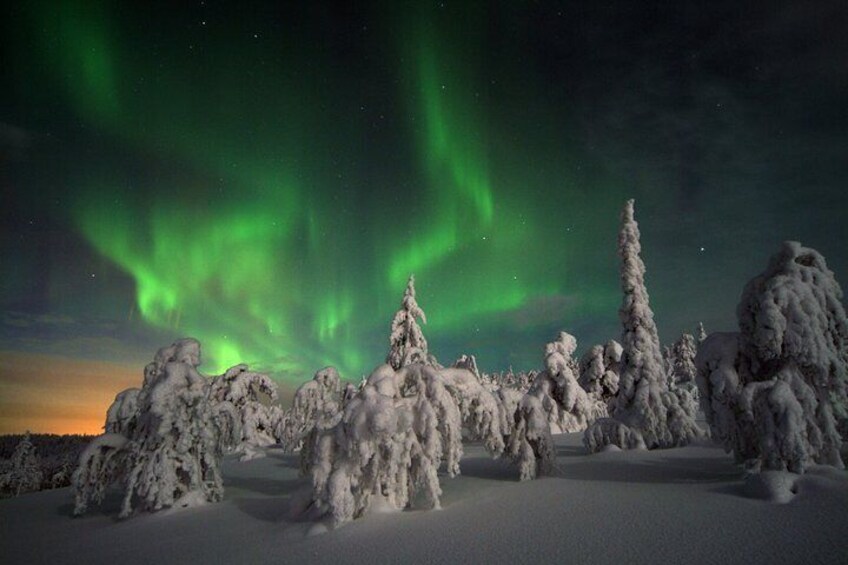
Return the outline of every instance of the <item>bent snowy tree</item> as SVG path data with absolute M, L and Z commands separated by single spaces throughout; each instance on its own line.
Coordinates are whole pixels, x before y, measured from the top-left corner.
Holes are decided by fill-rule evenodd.
M 378 367 L 369 377 L 366 384 L 346 406 L 339 422 L 331 428 L 322 430 L 315 436 L 311 466 L 313 486 L 313 503 L 320 513 L 329 516 L 333 525 L 339 525 L 360 516 L 369 508 L 374 497 L 383 497 L 390 506 L 400 509 L 407 507 L 418 495 L 423 508 L 438 508 L 441 492 L 437 472 L 443 462 L 449 477 L 458 474 L 462 449 L 461 438 L 462 418 L 459 408 L 436 370 L 424 364 L 409 365 L 397 371 L 387 364 Z
M 77 516 L 85 512 L 90 502 L 100 503 L 108 484 L 120 482 L 125 490 L 120 517 L 130 516 L 134 507 L 151 511 L 173 506 L 186 506 L 222 499 L 223 483 L 219 469 L 219 461 L 224 449 L 238 442 L 240 435 L 238 413 L 231 403 L 212 401 L 210 383 L 196 371 L 201 359 L 200 343 L 187 337 L 159 350 L 153 363 L 146 367 L 144 384 L 137 396 L 136 425 L 129 430 L 129 435 L 105 434 L 94 439 L 81 456 L 73 481 L 76 502 L 74 512 Z
M 785 242 L 779 252 L 772 257 L 766 270 L 747 284 L 737 309 L 740 333 L 711 333 L 700 346 L 696 359 L 698 384 L 701 395 L 701 403 L 714 438 L 751 470 L 771 470 L 801 473 L 814 462 L 842 468 L 840 427 L 844 432 L 848 423 L 848 319 L 841 301 L 842 290 L 820 253 L 797 242 Z

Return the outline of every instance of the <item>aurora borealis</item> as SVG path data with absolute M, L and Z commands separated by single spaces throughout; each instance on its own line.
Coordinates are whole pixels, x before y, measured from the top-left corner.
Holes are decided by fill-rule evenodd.
M 709 330 L 732 328 L 739 291 L 785 238 L 820 249 L 844 285 L 848 275 L 845 180 L 848 176 L 848 51 L 842 30 L 847 10 L 838 3 L 721 3 L 647 7 L 629 3 L 402 3 L 326 4 L 197 2 L 176 9 L 171 3 L 128 4 L 80 0 L 26 2 L 2 8 L 3 88 L 0 94 L 0 180 L 2 184 L 0 405 L 20 404 L 27 382 L 9 377 L 22 357 L 138 366 L 138 374 L 158 347 L 187 334 L 202 341 L 207 375 L 244 361 L 291 388 L 328 363 L 354 381 L 385 358 L 389 325 L 410 273 L 414 273 L 432 352 L 446 364 L 462 353 L 474 353 L 485 371 L 538 367 L 541 346 L 560 328 L 578 336 L 579 351 L 618 335 L 617 310 L 620 300 L 615 249 L 618 214 L 626 198 L 635 197 L 651 296 L 662 339 L 669 341 L 702 320 Z M 0 431 L 21 431 L 26 406 L 16 421 L 0 420 Z

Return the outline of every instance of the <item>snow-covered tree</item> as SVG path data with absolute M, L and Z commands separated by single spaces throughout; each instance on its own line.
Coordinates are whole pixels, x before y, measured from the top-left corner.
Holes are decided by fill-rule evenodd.
M 244 461 L 264 457 L 266 453 L 261 448 L 277 443 L 276 431 L 283 416 L 282 411 L 278 405 L 278 391 L 276 383 L 267 375 L 251 371 L 247 365 L 239 364 L 229 369 L 212 382 L 212 398 L 217 402 L 227 402 L 236 409 L 240 420 L 241 438 L 233 450 L 241 455 L 240 460 Z
M 63 458 L 59 467 L 51 476 L 50 481 L 50 487 L 52 489 L 65 487 L 70 485 L 72 474 L 74 469 L 73 464 L 70 458 L 66 456 Z
M 438 366 L 437 360 L 428 353 L 427 342 L 417 320 L 420 319 L 422 323 L 426 324 L 426 315 L 417 303 L 415 296 L 414 276 L 410 275 L 400 308 L 396 313 L 391 324 L 390 347 L 386 362 L 396 370 L 410 364 L 421 363 Z
M 114 401 L 107 411 L 106 421 L 104 427 L 106 433 L 117 433 L 126 436 L 132 435 L 138 423 L 139 412 L 138 403 L 138 397 L 141 389 L 135 388 L 129 388 L 117 394 Z
M 630 429 L 633 435 L 641 435 L 644 444 L 649 448 L 683 445 L 700 433 L 693 419 L 688 419 L 678 403 L 676 395 L 668 394 L 663 360 L 658 336 L 645 284 L 645 266 L 641 258 L 640 232 L 634 217 L 634 201 L 629 199 L 622 213 L 618 244 L 618 253 L 621 260 L 621 285 L 624 296 L 619 315 L 623 325 L 619 388 L 613 412 L 613 418 Z M 604 447 L 593 442 L 598 438 L 613 439 L 623 434 L 605 434 L 589 429 L 585 437 L 587 446 L 593 450 Z M 610 428 L 609 424 L 604 422 L 597 424 Z M 670 414 L 674 421 L 669 423 Z M 619 445 L 623 449 L 629 446 Z
M 737 309 L 740 332 L 711 334 L 700 347 L 696 361 L 702 405 L 714 437 L 749 468 L 801 473 L 814 462 L 843 468 L 840 450 L 843 441 L 838 429 L 848 423 L 848 322 L 842 302 L 842 290 L 819 253 L 796 242 L 785 242 L 779 252 L 772 257 L 766 270 L 747 284 Z
M 292 452 L 301 449 L 304 441 L 316 425 L 325 428 L 335 425 L 341 412 L 343 403 L 340 377 L 338 371 L 333 367 L 328 366 L 316 372 L 311 380 L 304 383 L 296 390 L 291 408 L 286 413 L 285 425 L 281 435 L 283 448 L 287 451 Z
M 614 358 L 615 348 L 609 344 L 619 345 L 611 340 L 606 347 L 601 345 L 595 345 L 586 352 L 580 362 L 580 372 L 579 383 L 593 399 L 603 402 L 609 410 L 614 403 L 615 397 L 618 391 L 618 385 L 619 377 L 617 372 L 620 355 L 620 345 L 618 358 Z M 607 349 L 611 349 L 612 355 L 607 356 Z
M 545 354 L 546 369 L 537 375 L 530 389 L 521 401 L 515 416 L 515 424 L 509 442 L 509 454 L 520 463 L 522 480 L 534 478 L 539 470 L 543 472 L 552 465 L 553 446 L 549 443 L 550 433 L 567 433 L 585 430 L 590 423 L 607 415 L 606 405 L 598 399 L 592 398 L 577 382 L 578 365 L 573 356 L 576 346 L 576 338 L 565 332 L 560 332 L 556 340 L 546 345 Z M 542 429 L 541 420 L 545 420 L 547 432 Z M 535 462 L 530 462 L 531 455 Z
M 200 343 L 193 339 L 186 338 L 158 351 L 154 363 L 146 367 L 144 385 L 138 395 L 138 420 L 129 437 L 119 434 L 105 434 L 94 439 L 82 454 L 73 478 L 76 501 L 75 514 L 84 513 L 90 501 L 99 502 L 109 484 L 121 481 L 125 490 L 121 516 L 129 516 L 135 506 L 148 511 L 174 506 L 187 506 L 209 501 L 220 500 L 223 495 L 223 484 L 219 469 L 219 461 L 224 449 L 238 441 L 240 435 L 238 414 L 230 402 L 216 402 L 211 397 L 210 382 L 197 372 L 201 356 Z
M 328 366 L 316 372 L 313 379 L 302 384 L 295 393 L 292 408 L 286 411 L 281 436 L 283 449 L 289 452 L 300 451 L 300 470 L 303 475 L 308 474 L 312 465 L 319 435 L 339 423 L 344 408 L 358 392 L 347 386 L 342 391 L 340 376 L 334 367 Z
M 692 335 L 685 333 L 669 348 L 669 353 L 667 369 L 668 377 L 667 383 L 669 392 L 677 397 L 676 405 L 683 411 L 688 418 L 694 420 L 697 416 L 699 401 L 699 395 L 696 380 L 696 369 L 694 360 L 697 352 L 696 342 Z
M 11 458 L 11 466 L 8 480 L 9 484 L 7 488 L 16 496 L 21 494 L 40 490 L 43 477 L 40 460 L 36 449 L 31 440 L 30 432 L 27 431 L 15 448 Z
M 367 383 L 345 408 L 340 421 L 334 427 L 320 431 L 315 440 L 314 455 L 311 467 L 314 505 L 323 514 L 328 515 L 335 526 L 361 516 L 370 507 L 373 497 L 384 497 L 388 505 L 401 510 L 417 499 L 426 508 L 438 508 L 441 492 L 437 472 L 443 461 L 449 476 L 459 473 L 458 463 L 462 453 L 461 434 L 462 421 L 460 411 L 435 368 L 418 363 L 406 366 L 396 371 L 389 365 L 379 366 L 370 376 Z
M 452 367 L 455 368 L 465 369 L 471 372 L 478 380 L 481 378 L 481 374 L 478 368 L 476 358 L 474 355 L 467 355 L 463 354 L 453 363 Z
M 456 402 L 459 408 L 464 428 L 470 439 L 482 441 L 487 451 L 495 457 L 500 456 L 504 449 L 502 422 L 505 415 L 495 396 L 481 384 L 480 380 L 469 370 L 461 368 L 447 368 L 439 371 L 439 375 Z
M 698 322 L 697 332 L 698 336 L 697 339 L 698 343 L 702 343 L 707 337 L 707 334 L 705 330 L 704 326 L 702 322 Z

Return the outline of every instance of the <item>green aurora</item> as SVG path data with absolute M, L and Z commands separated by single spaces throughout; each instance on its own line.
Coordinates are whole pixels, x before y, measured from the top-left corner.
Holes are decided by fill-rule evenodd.
M 114 318 L 156 329 L 162 336 L 194 335 L 204 344 L 205 370 L 211 374 L 243 361 L 296 383 L 327 363 L 337 366 L 346 378 L 356 379 L 384 359 L 389 323 L 410 273 L 415 274 L 432 350 L 445 364 L 461 353 L 476 353 L 485 369 L 530 368 L 540 363 L 540 346 L 559 328 L 596 340 L 615 337 L 619 296 L 615 247 L 618 211 L 627 197 L 635 196 L 646 239 L 649 278 L 655 263 L 665 284 L 702 259 L 682 252 L 702 246 L 697 198 L 684 205 L 655 187 L 669 183 L 668 159 L 643 154 L 641 131 L 586 135 L 586 111 L 599 99 L 595 123 L 603 125 L 601 90 L 581 92 L 579 66 L 573 79 L 547 76 L 548 59 L 521 51 L 535 32 L 514 29 L 503 22 L 519 21 L 533 7 L 466 3 L 449 13 L 441 7 L 366 7 L 340 20 L 332 7 L 258 5 L 242 10 L 212 6 L 177 10 L 81 1 L 27 3 L 8 39 L 17 99 L 29 101 L 21 118 L 31 124 L 58 119 L 68 139 L 82 139 L 89 148 L 68 148 L 67 160 L 50 171 L 52 194 L 61 194 L 61 218 L 104 262 L 103 269 L 132 282 L 103 289 Z M 674 262 L 651 262 L 650 244 L 671 234 L 679 249 Z M 725 191 L 734 191 L 726 170 L 703 174 Z M 734 122 L 742 142 L 760 133 L 743 117 Z M 674 329 L 704 318 L 690 309 L 678 315 Z M 687 289 L 654 300 L 660 312 Z M 728 125 L 696 116 L 710 133 Z M 747 257 L 732 258 L 734 272 L 747 272 Z M 730 279 L 722 290 L 737 288 L 743 281 Z

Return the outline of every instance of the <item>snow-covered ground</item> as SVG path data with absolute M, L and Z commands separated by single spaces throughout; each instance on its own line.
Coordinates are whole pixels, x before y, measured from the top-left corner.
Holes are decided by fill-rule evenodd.
M 119 493 L 81 518 L 71 518 L 73 503 L 70 488 L 48 491 L 0 501 L 0 561 L 4 564 L 65 563 L 152 564 L 189 563 L 573 563 L 845 563 L 848 558 L 848 473 L 827 467 L 814 467 L 795 484 L 797 493 L 787 505 L 744 497 L 742 473 L 721 449 L 707 443 L 677 449 L 586 454 L 578 434 L 557 435 L 557 468 L 553 475 L 533 481 L 517 482 L 517 469 L 504 461 L 491 460 L 480 445 L 468 445 L 461 463 L 462 475 L 453 479 L 442 477 L 442 511 L 376 512 L 323 535 L 312 535 L 324 528 L 290 517 L 305 492 L 308 497 L 309 479 L 297 478 L 298 459 L 272 448 L 267 458 L 240 463 L 229 457 L 223 467 L 226 490 L 224 502 L 193 508 L 141 515 L 118 522 Z

